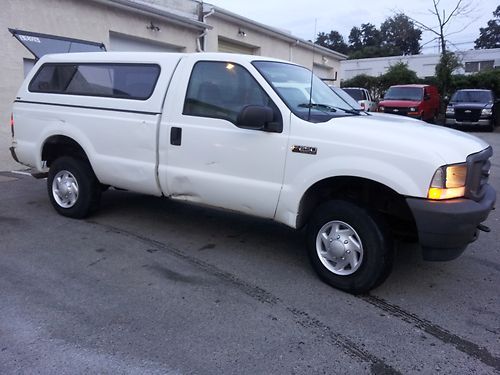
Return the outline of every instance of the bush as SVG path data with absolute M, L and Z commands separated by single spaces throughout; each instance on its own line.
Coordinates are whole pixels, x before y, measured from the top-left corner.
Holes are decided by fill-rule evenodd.
M 341 83 L 341 87 L 355 87 L 366 88 L 374 98 L 378 97 L 380 95 L 379 90 L 379 78 L 371 76 L 365 74 L 361 74 L 356 76 L 351 79 L 347 80 L 343 80 Z
M 418 83 L 419 81 L 415 71 L 409 70 L 407 64 L 400 62 L 391 66 L 386 73 L 380 76 L 376 77 L 363 74 L 354 77 L 348 80 L 341 81 L 341 87 L 360 87 L 365 88 L 371 92 L 373 98 L 379 98 L 390 86 L 398 84 L 407 84 Z
M 389 87 L 394 85 L 401 84 L 411 84 L 418 83 L 419 79 L 415 71 L 409 69 L 406 63 L 399 62 L 389 67 L 388 71 L 384 74 L 379 77 L 379 85 L 381 90 L 385 92 Z
M 423 79 L 419 79 L 414 71 L 407 68 L 406 64 L 399 63 L 390 67 L 387 73 L 377 77 L 361 74 L 350 79 L 341 81 L 341 87 L 360 87 L 368 89 L 374 98 L 379 98 L 391 85 L 419 83 L 433 85 L 439 87 L 439 80 L 436 76 Z M 447 90 L 451 93 L 459 89 L 489 89 L 494 91 L 496 96 L 500 99 L 500 70 L 489 70 L 469 75 L 452 75 L 447 84 Z
M 451 81 L 450 88 L 454 91 L 460 89 L 470 88 L 481 89 L 488 89 L 493 91 L 497 97 L 500 97 L 500 70 L 486 70 L 488 71 L 480 72 L 475 74 L 469 75 L 457 75 L 453 76 Z

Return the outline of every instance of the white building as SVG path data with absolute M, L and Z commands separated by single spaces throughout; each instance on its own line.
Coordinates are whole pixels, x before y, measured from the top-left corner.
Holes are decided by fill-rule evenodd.
M 357 75 L 364 74 L 372 76 L 378 76 L 386 73 L 389 67 L 397 63 L 402 62 L 407 64 L 409 69 L 415 71 L 420 78 L 430 77 L 435 75 L 435 68 L 439 61 L 440 55 L 438 54 L 399 56 L 345 60 L 341 62 L 341 69 L 340 78 L 343 80 L 350 79 Z M 456 53 L 462 65 L 454 74 L 466 74 L 475 73 L 487 69 L 496 68 L 500 68 L 500 49 L 485 49 L 483 50 L 475 50 L 461 51 Z
M 346 56 L 303 40 L 284 31 L 262 24 L 215 6 L 196 0 L 3 0 L 0 21 L 0 43 L 2 47 L 2 58 L 0 62 L 0 124 L 9 124 L 10 109 L 16 93 L 24 77 L 34 63 L 34 56 L 9 33 L 8 28 L 102 43 L 107 50 L 120 51 L 235 52 L 268 56 L 296 62 L 314 69 L 315 73 L 322 78 L 334 80 L 340 72 L 340 63 Z M 11 136 L 9 126 L 0 126 L 0 171 L 20 166 L 11 160 L 8 150 Z

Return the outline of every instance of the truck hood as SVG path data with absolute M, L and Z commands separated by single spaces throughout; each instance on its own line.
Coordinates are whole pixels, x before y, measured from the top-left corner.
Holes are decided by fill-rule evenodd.
M 379 103 L 379 106 L 398 107 L 417 107 L 420 103 L 421 105 L 421 101 L 405 100 L 384 100 Z
M 449 105 L 455 108 L 460 109 L 475 109 L 492 108 L 492 103 L 488 103 L 468 102 L 450 102 Z
M 442 164 L 450 164 L 464 162 L 468 155 L 481 151 L 489 146 L 485 141 L 466 133 L 451 129 L 426 123 L 422 121 L 400 116 L 378 113 L 374 113 L 369 115 L 344 117 L 333 119 L 328 122 L 336 132 L 342 132 L 348 140 L 351 136 L 356 137 L 358 142 L 366 144 L 373 148 L 379 148 L 395 154 L 409 155 L 409 153 L 416 158 L 438 157 L 442 159 Z

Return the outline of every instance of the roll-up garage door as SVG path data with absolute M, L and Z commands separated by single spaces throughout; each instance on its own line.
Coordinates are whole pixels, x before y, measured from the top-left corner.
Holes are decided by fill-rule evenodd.
M 255 52 L 255 48 L 253 47 L 237 43 L 223 39 L 219 38 L 218 43 L 218 51 L 220 52 L 231 53 L 236 53 L 253 55 Z
M 121 34 L 114 33 L 110 33 L 110 51 L 125 51 L 148 52 L 180 52 L 184 48 L 177 46 L 169 45 L 169 44 L 130 36 Z

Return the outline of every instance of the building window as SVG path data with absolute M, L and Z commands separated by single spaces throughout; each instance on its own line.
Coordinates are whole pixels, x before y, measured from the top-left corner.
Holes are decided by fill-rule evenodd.
M 489 70 L 490 70 L 494 68 L 494 60 L 491 60 L 487 61 L 481 61 L 480 64 L 480 71 Z
M 485 61 L 465 62 L 465 72 L 468 73 L 474 73 L 482 71 L 489 70 L 494 68 L 494 60 L 487 60 Z

